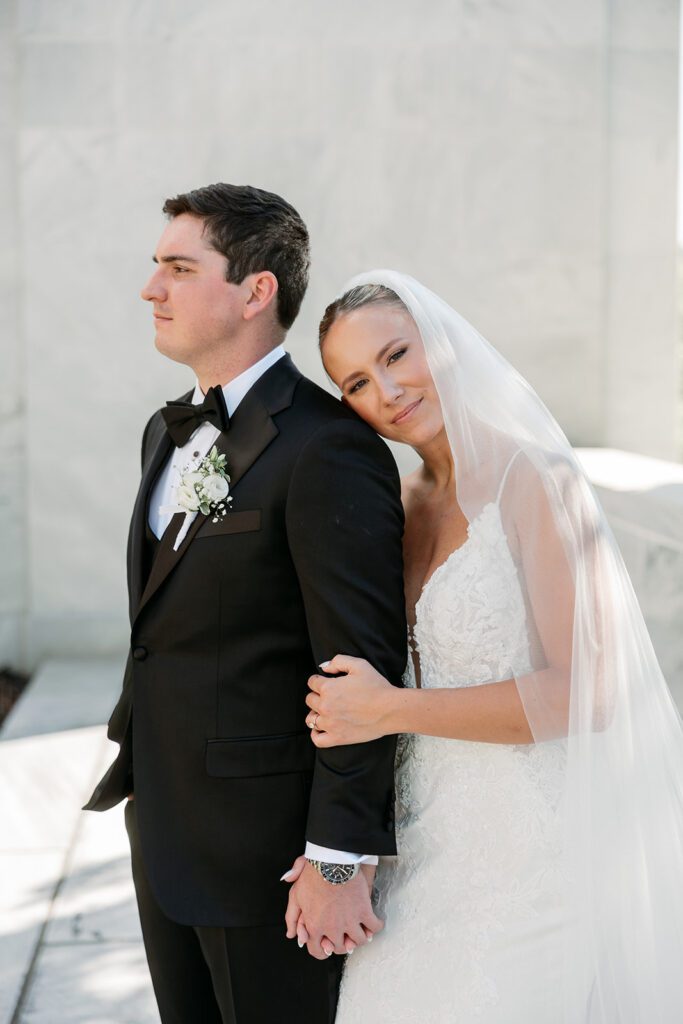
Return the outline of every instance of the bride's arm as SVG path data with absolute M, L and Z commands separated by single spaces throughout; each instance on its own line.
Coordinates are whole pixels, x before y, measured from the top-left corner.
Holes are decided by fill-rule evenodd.
M 505 519 L 510 528 L 508 539 L 520 566 L 520 580 L 524 589 L 534 668 L 517 678 L 458 688 L 394 689 L 363 659 L 338 656 L 324 667 L 327 672 L 346 673 L 342 678 L 311 677 L 308 704 L 314 713 L 307 716 L 308 725 L 315 725 L 312 738 L 317 747 L 363 742 L 391 733 L 417 733 L 455 739 L 506 744 L 520 744 L 567 735 L 572 668 L 575 583 L 551 506 L 531 467 L 511 475 L 505 504 L 510 502 Z M 600 665 L 593 665 L 595 728 L 609 715 L 600 711 L 607 702 L 602 692 Z M 594 540 L 587 529 L 588 536 L 578 539 L 594 578 L 598 574 Z M 569 502 L 575 489 L 571 475 L 562 500 Z M 596 626 L 602 619 L 598 600 L 592 601 Z M 527 712 L 531 713 L 534 731 L 530 726 Z
M 525 744 L 533 741 L 514 678 L 505 681 L 454 689 L 408 689 L 396 691 L 392 720 L 396 732 L 410 732 L 454 739 L 507 744 Z
M 398 689 L 392 686 L 363 659 L 338 655 L 324 667 L 327 672 L 344 672 L 343 676 L 332 678 L 316 675 L 309 680 L 310 693 L 306 702 L 312 710 L 307 719 L 312 729 L 313 742 L 320 747 L 366 742 L 379 736 L 398 733 L 417 733 L 455 739 L 506 744 L 521 744 L 533 741 L 514 679 L 462 688 Z

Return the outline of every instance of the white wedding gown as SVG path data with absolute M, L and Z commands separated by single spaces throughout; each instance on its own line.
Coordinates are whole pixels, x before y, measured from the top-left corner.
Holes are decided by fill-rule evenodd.
M 385 930 L 347 959 L 336 1024 L 555 1024 L 562 1019 L 562 941 L 572 927 L 571 902 L 560 865 L 561 795 L 565 749 L 564 742 L 511 746 L 412 735 L 400 738 L 397 759 L 397 824 L 399 857 L 381 859 L 377 877 L 379 913 L 385 920 Z M 510 678 L 530 671 L 525 605 L 497 503 L 491 501 L 470 525 L 467 541 L 439 566 L 427 583 L 417 604 L 414 637 L 423 687 L 462 687 Z M 410 658 L 405 683 L 416 685 Z

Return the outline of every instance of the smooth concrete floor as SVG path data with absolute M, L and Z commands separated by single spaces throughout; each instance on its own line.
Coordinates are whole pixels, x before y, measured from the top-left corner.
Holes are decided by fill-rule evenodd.
M 4 724 L 0 743 L 0 1024 L 158 1024 L 159 1020 L 144 953 L 130 870 L 130 855 L 123 819 L 123 804 L 105 813 L 85 812 L 80 809 L 118 748 L 106 738 L 105 724 L 120 690 L 124 661 L 49 661 L 42 666 Z

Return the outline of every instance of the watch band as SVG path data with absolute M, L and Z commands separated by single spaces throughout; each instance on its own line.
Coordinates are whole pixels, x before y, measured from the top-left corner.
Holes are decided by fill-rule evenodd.
M 343 864 L 331 863 L 309 858 L 309 862 L 322 877 L 326 881 L 334 885 L 343 885 L 355 878 L 359 871 L 359 863 Z

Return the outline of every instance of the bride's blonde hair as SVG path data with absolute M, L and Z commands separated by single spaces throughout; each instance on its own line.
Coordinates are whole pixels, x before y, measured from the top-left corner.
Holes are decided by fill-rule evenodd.
M 399 307 L 407 313 L 409 312 L 406 306 L 397 293 L 387 286 L 374 284 L 365 284 L 350 289 L 327 306 L 319 325 L 319 346 L 321 351 L 326 336 L 335 321 L 342 316 L 367 305 L 376 304 Z

